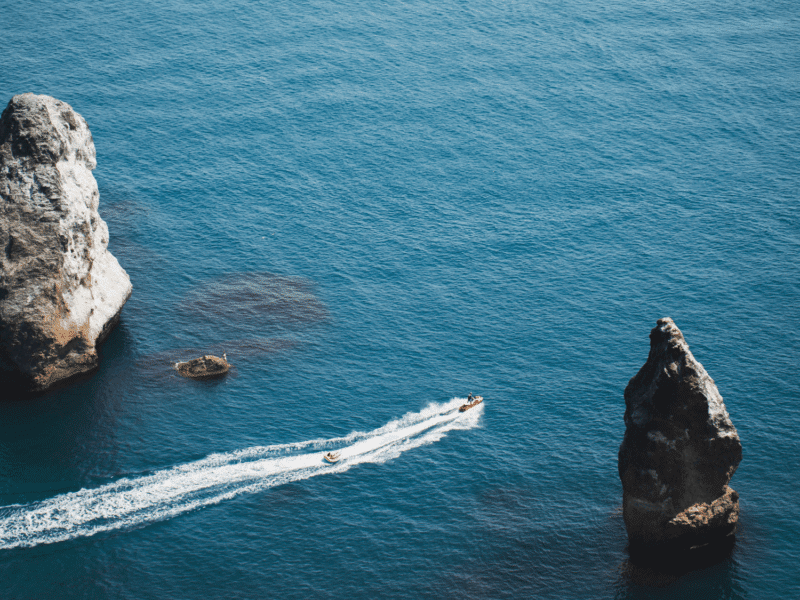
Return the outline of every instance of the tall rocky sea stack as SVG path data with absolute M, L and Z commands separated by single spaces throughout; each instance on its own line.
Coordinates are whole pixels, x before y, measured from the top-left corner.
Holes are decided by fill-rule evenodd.
M 48 96 L 28 94 L 14 96 L 0 117 L 0 313 L 0 379 L 35 391 L 45 390 L 62 381 L 92 370 L 99 364 L 96 348 L 119 319 L 120 312 L 132 289 L 129 277 L 107 249 L 109 239 L 107 226 L 98 213 L 99 191 L 91 170 L 97 166 L 93 139 L 85 120 L 67 104 Z
M 663 318 L 650 333 L 651 346 L 648 360 L 625 389 L 625 435 L 619 451 L 619 473 L 623 486 L 623 512 L 632 559 L 666 566 L 681 565 L 689 567 L 716 560 L 732 547 L 739 510 L 738 494 L 727 485 L 743 456 L 739 438 L 715 384 L 700 363 L 695 360 L 681 332 L 670 318 Z

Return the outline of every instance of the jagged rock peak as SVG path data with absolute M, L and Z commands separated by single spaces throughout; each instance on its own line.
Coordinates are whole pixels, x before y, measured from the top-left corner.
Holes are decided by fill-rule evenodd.
M 662 318 L 650 333 L 651 349 L 646 363 L 630 381 L 624 392 L 626 432 L 619 452 L 619 473 L 623 486 L 623 513 L 632 554 L 655 556 L 665 559 L 687 557 L 686 552 L 714 551 L 732 543 L 739 511 L 738 494 L 727 486 L 743 455 L 739 438 L 714 381 L 691 353 L 682 333 L 670 318 Z
M 49 96 L 27 93 L 13 97 L 0 117 L 0 249 L 0 356 L 0 374 L 5 379 L 16 379 L 29 389 L 44 390 L 61 381 L 91 370 L 97 366 L 96 345 L 109 333 L 132 289 L 128 276 L 108 250 L 108 227 L 98 214 L 99 192 L 91 171 L 96 165 L 96 153 L 91 133 L 84 119 L 67 104 Z

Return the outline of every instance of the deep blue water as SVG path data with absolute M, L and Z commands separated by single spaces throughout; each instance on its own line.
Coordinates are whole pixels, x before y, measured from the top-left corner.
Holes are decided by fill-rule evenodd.
M 796 2 L 566 1 L 423 0 L 368 2 L 361 0 L 0 2 L 0 105 L 27 91 L 59 97 L 87 119 L 96 141 L 102 215 L 110 226 L 112 251 L 133 279 L 134 291 L 118 327 L 102 348 L 102 368 L 92 379 L 32 400 L 0 401 L 0 522 L 18 527 L 0 542 L 2 598 L 782 598 L 800 598 L 798 478 L 800 241 L 800 11 Z M 659 317 L 671 315 L 720 389 L 745 451 L 733 481 L 742 509 L 737 547 L 726 562 L 662 583 L 629 576 L 616 457 L 624 429 L 622 390 L 647 357 L 649 331 Z M 175 360 L 225 350 L 236 369 L 217 383 L 182 380 L 170 368 Z M 326 468 L 302 463 L 312 452 L 345 446 L 354 447 L 351 463 Z M 446 410 L 470 391 L 486 396 L 484 408 L 459 421 Z

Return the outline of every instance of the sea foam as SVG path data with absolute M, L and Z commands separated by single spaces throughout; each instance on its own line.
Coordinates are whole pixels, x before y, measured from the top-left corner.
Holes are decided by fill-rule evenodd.
M 465 400 L 457 398 L 445 403 L 433 403 L 418 413 L 409 413 L 371 432 L 355 432 L 340 438 L 310 440 L 296 443 L 249 448 L 224 454 L 213 454 L 203 459 L 134 478 L 123 478 L 97 488 L 80 490 L 33 503 L 0 507 L 0 550 L 59 542 L 109 531 L 136 527 L 167 519 L 247 493 L 256 493 L 275 486 L 319 475 L 341 473 L 360 463 L 383 463 L 399 456 L 404 452 L 439 440 L 450 430 L 475 428 L 483 411 L 483 404 L 461 414 L 457 409 Z M 331 450 L 339 451 L 341 460 L 331 465 L 323 460 L 324 453 Z

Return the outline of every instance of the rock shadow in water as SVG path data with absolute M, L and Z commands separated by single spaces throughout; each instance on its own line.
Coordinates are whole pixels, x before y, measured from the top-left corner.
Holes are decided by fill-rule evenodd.
M 680 553 L 672 553 L 667 555 L 641 554 L 632 549 L 626 539 L 624 550 L 620 545 L 624 558 L 617 566 L 618 587 L 625 588 L 631 586 L 639 588 L 664 588 L 675 584 L 694 572 L 712 568 L 723 573 L 722 580 L 729 580 L 730 576 L 724 573 L 726 566 L 736 546 L 736 536 L 731 536 L 722 544 L 714 545 L 708 548 L 700 548 Z M 623 507 L 621 502 L 607 514 L 614 532 L 620 532 L 624 537 Z

